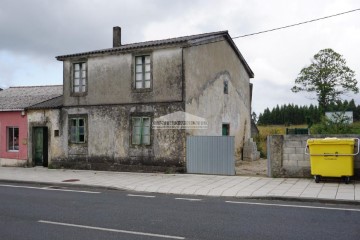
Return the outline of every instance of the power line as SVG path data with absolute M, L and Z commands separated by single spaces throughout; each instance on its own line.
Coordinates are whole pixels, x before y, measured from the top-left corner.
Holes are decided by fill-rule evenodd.
M 346 14 L 357 11 L 359 11 L 360 9 L 359 7 L 358 9 L 356 9 L 348 11 L 335 14 L 324 17 L 319 18 L 306 21 L 298 23 L 285 26 L 271 29 L 262 31 L 249 34 L 242 35 L 240 36 L 232 37 L 232 39 L 234 39 L 246 37 L 260 34 L 274 31 L 283 29 L 292 27 L 309 23 L 322 20 L 329 18 L 330 18 Z

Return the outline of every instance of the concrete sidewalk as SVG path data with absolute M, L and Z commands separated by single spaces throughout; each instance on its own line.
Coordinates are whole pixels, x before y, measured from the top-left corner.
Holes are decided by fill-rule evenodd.
M 360 183 L 352 181 L 349 185 L 336 179 L 329 181 L 316 184 L 313 179 L 283 178 L 252 177 L 244 176 L 227 176 L 183 174 L 143 173 L 113 172 L 74 170 L 50 169 L 39 167 L 32 168 L 0 167 L 0 181 L 34 182 L 55 185 L 62 184 L 112 188 L 144 192 L 159 193 L 184 194 L 192 195 L 213 196 L 248 197 L 282 197 L 304 199 L 314 199 L 360 201 Z

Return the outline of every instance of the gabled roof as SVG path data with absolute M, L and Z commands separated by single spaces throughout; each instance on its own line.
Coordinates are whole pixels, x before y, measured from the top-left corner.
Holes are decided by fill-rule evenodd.
M 75 57 L 87 57 L 93 55 L 121 52 L 126 52 L 139 49 L 140 48 L 158 47 L 165 46 L 180 46 L 184 47 L 189 46 L 194 46 L 212 42 L 221 41 L 225 38 L 233 49 L 243 64 L 250 77 L 253 78 L 254 74 L 247 63 L 235 44 L 227 31 L 221 31 L 217 32 L 213 32 L 200 34 L 167 39 L 127 44 L 117 47 L 111 48 L 92 51 L 58 56 L 55 58 L 60 61 Z
M 0 91 L 0 111 L 21 111 L 28 107 L 54 98 L 63 95 L 63 85 L 49 85 L 47 86 L 33 86 L 11 87 Z
M 61 108 L 63 105 L 63 95 L 56 97 L 45 101 L 31 106 L 26 108 L 27 109 L 31 110 L 44 109 L 54 109 Z

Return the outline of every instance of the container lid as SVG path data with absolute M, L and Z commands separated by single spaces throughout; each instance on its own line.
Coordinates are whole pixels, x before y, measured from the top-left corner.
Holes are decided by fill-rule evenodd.
M 317 138 L 311 138 L 307 140 L 307 144 L 310 145 L 320 145 L 318 144 L 324 145 L 329 144 L 346 145 L 354 145 L 355 143 L 355 139 L 353 138 L 321 138 L 323 139 Z

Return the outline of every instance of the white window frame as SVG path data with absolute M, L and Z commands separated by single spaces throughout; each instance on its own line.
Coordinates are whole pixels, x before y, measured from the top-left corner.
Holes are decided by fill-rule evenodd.
M 85 62 L 75 62 L 77 63 L 73 63 L 73 67 L 72 86 L 72 93 L 76 94 L 85 93 L 87 92 L 87 63 Z
M 19 140 L 20 130 L 19 132 L 19 127 L 15 126 L 8 126 L 6 129 L 7 139 L 6 137 L 7 143 L 7 151 L 10 152 L 18 152 L 19 150 L 19 144 L 20 146 Z M 14 143 L 16 142 L 15 129 L 17 129 L 18 136 L 17 137 L 17 145 Z M 12 133 L 12 142 L 10 145 L 10 133 Z
M 134 63 L 134 88 L 137 89 L 151 89 L 152 85 L 152 71 L 151 56 L 149 55 L 142 55 L 138 56 L 135 56 Z

